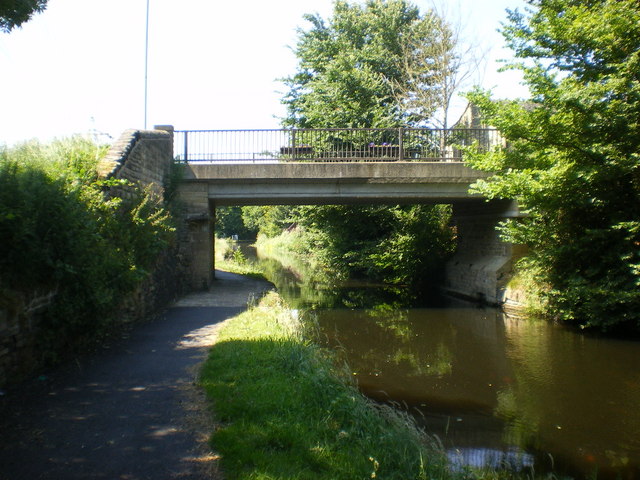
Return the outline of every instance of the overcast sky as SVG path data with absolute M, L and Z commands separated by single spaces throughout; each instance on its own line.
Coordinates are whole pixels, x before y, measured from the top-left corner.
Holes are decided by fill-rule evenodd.
M 289 47 L 296 45 L 296 27 L 307 27 L 302 14 L 316 12 L 327 18 L 332 10 L 333 0 L 180 0 L 150 0 L 149 24 L 147 125 L 172 124 L 177 129 L 240 129 L 279 128 L 279 118 L 285 114 L 280 101 L 283 86 L 276 80 L 294 73 L 297 62 Z M 145 54 L 146 0 L 50 0 L 47 10 L 9 34 L 0 33 L 0 145 L 36 138 L 43 140 L 96 130 L 116 138 L 127 128 L 144 128 Z M 490 51 L 484 75 L 477 80 L 486 88 L 495 88 L 496 96 L 512 98 L 526 95 L 515 73 L 497 74 L 496 59 L 509 57 L 509 51 L 502 49 L 503 39 L 496 31 L 506 16 L 505 9 L 523 8 L 523 0 L 440 0 L 438 5 L 445 5 L 451 19 L 462 25 L 467 39 Z M 424 10 L 433 3 L 429 0 L 413 1 Z

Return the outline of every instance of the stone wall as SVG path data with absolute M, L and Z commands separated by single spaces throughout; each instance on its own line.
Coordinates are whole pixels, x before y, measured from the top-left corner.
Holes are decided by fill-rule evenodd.
M 25 376 L 40 367 L 37 353 L 34 349 L 40 315 L 54 300 L 56 292 L 6 292 L 0 292 L 0 386 Z M 150 189 L 162 198 L 173 160 L 173 136 L 171 127 L 158 127 L 152 131 L 126 131 L 113 145 L 99 167 L 100 174 L 106 178 L 124 179 Z M 133 322 L 147 317 L 161 308 L 185 290 L 188 279 L 188 252 L 184 253 L 184 246 L 187 242 L 188 230 L 185 226 L 178 233 L 179 241 L 158 257 L 153 273 L 127 298 L 122 299 L 117 316 L 121 324 Z M 116 186 L 109 190 L 105 195 L 126 197 L 133 195 L 131 188 Z
M 173 159 L 173 128 L 168 126 L 149 131 L 129 130 L 123 133 L 119 139 L 114 143 L 99 167 L 100 175 L 107 178 L 125 179 L 143 186 L 148 186 L 155 192 L 160 195 L 164 192 L 165 182 L 168 177 Z M 126 194 L 119 189 L 115 189 L 112 194 Z
M 34 350 L 35 339 L 38 331 L 39 313 L 48 307 L 55 296 L 56 291 L 44 292 L 33 291 L 27 294 L 13 291 L 0 291 L 0 386 L 5 385 L 8 381 L 19 378 L 38 367 L 38 362 Z
M 179 194 L 183 207 L 183 216 L 178 235 L 178 242 L 168 261 L 177 261 L 173 268 L 180 290 L 192 290 L 207 289 L 211 282 L 213 271 L 213 227 L 214 211 L 208 199 L 208 189 L 206 185 L 180 185 Z M 125 179 L 148 187 L 162 196 L 173 158 L 173 126 L 156 126 L 154 131 L 126 131 L 113 146 L 101 165 L 101 174 L 107 178 Z M 110 194 L 126 197 L 129 193 L 126 188 L 112 187 Z M 167 283 L 167 280 L 156 279 L 151 282 L 150 288 L 157 293 L 159 283 Z M 143 294 L 140 301 L 136 301 L 132 307 L 145 309 L 141 300 L 147 296 Z M 160 266 L 156 271 L 162 271 L 164 267 Z
M 173 126 L 156 126 L 154 130 L 126 130 L 113 145 L 99 166 L 99 174 L 105 178 L 124 179 L 142 188 L 147 188 L 160 197 L 164 196 L 173 161 Z M 178 241 L 158 257 L 152 273 L 130 296 L 122 301 L 120 315 L 126 321 L 135 321 L 145 318 L 165 305 L 185 290 L 186 260 L 183 250 L 183 242 L 179 239 L 185 235 L 185 229 L 178 225 Z M 111 188 L 107 194 L 111 196 L 127 197 L 133 194 L 130 188 L 116 186 Z
M 211 285 L 214 269 L 214 233 L 215 209 L 209 199 L 209 186 L 205 183 L 193 183 L 183 182 L 179 189 L 179 197 L 184 206 L 185 234 L 182 244 L 184 255 L 188 260 L 188 284 L 191 290 L 205 290 Z

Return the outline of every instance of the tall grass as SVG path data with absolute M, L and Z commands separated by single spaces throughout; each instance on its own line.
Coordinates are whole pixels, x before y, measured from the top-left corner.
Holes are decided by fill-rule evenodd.
M 524 259 L 518 262 L 515 273 L 509 281 L 508 288 L 519 293 L 524 298 L 524 313 L 533 318 L 544 318 L 549 310 L 548 299 L 550 286 L 541 282 L 541 278 L 544 278 L 540 271 L 540 267 Z
M 336 366 L 328 353 L 306 340 L 302 327 L 275 293 L 270 293 L 257 306 L 227 322 L 201 373 L 201 382 L 214 405 L 216 417 L 223 424 L 212 436 L 213 445 L 222 455 L 222 465 L 228 479 L 325 479 L 330 480 L 368 478 L 403 479 L 449 478 L 456 475 L 448 470 L 444 456 L 424 434 L 415 428 L 408 418 L 386 407 L 375 404 L 361 395 L 350 381 L 348 373 Z

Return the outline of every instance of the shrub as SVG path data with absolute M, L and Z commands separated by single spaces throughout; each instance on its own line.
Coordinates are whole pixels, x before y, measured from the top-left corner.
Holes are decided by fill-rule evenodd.
M 125 295 L 133 290 L 147 275 L 160 251 L 171 241 L 173 229 L 170 216 L 165 210 L 160 199 L 132 185 L 124 186 L 132 192 L 132 199 L 108 198 L 103 194 L 109 185 L 127 183 L 99 180 L 95 167 L 107 149 L 78 138 L 46 144 L 28 143 L 0 153 L 0 243 L 3 253 L 0 257 L 0 289 L 21 292 L 27 296 L 34 291 L 54 292 L 53 303 L 42 314 L 38 339 L 45 358 L 55 358 L 54 352 L 75 347 L 104 331 L 112 321 L 111 314 Z

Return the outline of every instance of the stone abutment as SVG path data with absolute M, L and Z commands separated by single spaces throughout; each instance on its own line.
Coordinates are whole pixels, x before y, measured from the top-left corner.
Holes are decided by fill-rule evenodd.
M 457 240 L 456 254 L 446 264 L 444 290 L 449 294 L 470 300 L 491 305 L 502 305 L 508 302 L 513 304 L 518 302 L 508 296 L 507 284 L 512 275 L 514 262 L 524 254 L 524 248 L 501 240 L 497 227 L 501 221 L 511 218 L 517 218 L 521 215 L 515 201 L 479 201 L 453 204 L 452 224 L 456 230 Z

